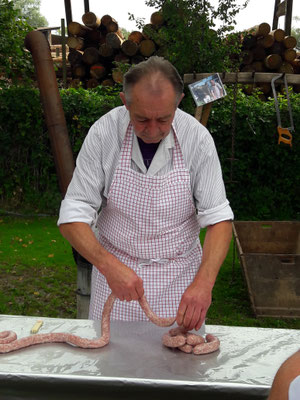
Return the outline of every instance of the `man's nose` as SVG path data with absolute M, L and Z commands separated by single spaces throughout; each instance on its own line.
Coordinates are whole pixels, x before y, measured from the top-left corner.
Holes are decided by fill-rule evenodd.
M 147 129 L 150 135 L 156 135 L 159 130 L 159 128 L 158 123 L 154 120 L 150 120 L 147 125 Z

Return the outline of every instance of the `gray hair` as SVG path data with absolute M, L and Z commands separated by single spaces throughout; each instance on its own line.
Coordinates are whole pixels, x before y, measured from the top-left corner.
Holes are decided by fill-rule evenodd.
M 133 66 L 129 70 L 123 77 L 123 91 L 125 95 L 126 101 L 129 104 L 131 100 L 130 95 L 131 90 L 133 86 L 146 76 L 153 75 L 159 73 L 172 84 L 176 94 L 176 100 L 179 101 L 183 92 L 184 86 L 183 82 L 176 68 L 167 60 L 162 57 L 152 56 L 147 60 Z

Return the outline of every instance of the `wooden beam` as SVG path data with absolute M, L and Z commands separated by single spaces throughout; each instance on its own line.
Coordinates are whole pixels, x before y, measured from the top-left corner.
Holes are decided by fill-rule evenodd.
M 277 11 L 278 5 L 279 5 L 281 0 L 275 0 L 274 12 L 273 17 L 273 21 L 272 30 L 276 30 L 278 26 L 278 20 Z
M 71 0 L 64 0 L 65 5 L 66 21 L 66 22 L 67 27 L 71 21 L 72 23 L 72 13 L 71 4 Z
M 286 15 L 287 1 L 285 0 L 283 1 L 282 2 L 278 4 L 277 9 L 276 16 L 279 17 L 284 16 Z
M 84 0 L 84 7 L 85 13 L 89 12 L 90 11 L 89 6 L 89 0 Z
M 285 31 L 286 35 L 290 36 L 291 34 L 292 15 L 293 4 L 293 0 L 287 0 L 286 16 L 285 19 Z
M 266 72 L 262 73 L 254 72 L 256 73 L 248 72 L 242 72 L 234 73 L 228 72 L 225 73 L 219 72 L 220 78 L 224 84 L 231 84 L 238 83 L 242 84 L 265 83 L 271 83 L 272 79 L 277 76 L 284 75 L 280 73 L 270 73 Z M 215 72 L 210 73 L 186 74 L 184 76 L 184 83 L 189 84 L 200 80 L 208 77 L 214 74 Z M 300 84 L 300 74 L 286 74 L 288 84 Z M 276 83 L 284 83 L 283 79 L 281 78 L 276 81 Z

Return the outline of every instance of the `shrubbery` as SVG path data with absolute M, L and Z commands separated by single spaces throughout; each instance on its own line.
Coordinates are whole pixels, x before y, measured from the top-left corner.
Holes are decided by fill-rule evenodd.
M 214 103 L 209 121 L 208 127 L 214 138 L 221 161 L 228 197 L 235 213 L 236 219 L 261 220 L 266 219 L 277 220 L 299 219 L 299 202 L 297 197 L 299 190 L 299 135 L 294 134 L 293 147 L 283 144 L 278 145 L 277 125 L 276 114 L 273 101 L 263 102 L 254 96 L 245 96 L 240 90 L 237 97 L 236 128 L 234 140 L 234 156 L 237 160 L 233 162 L 233 170 L 229 169 L 232 155 L 232 117 L 233 99 L 232 92 L 229 87 L 228 94 L 223 100 Z M 56 213 L 60 203 L 60 197 L 55 169 L 46 126 L 44 120 L 38 90 L 18 87 L 0 90 L 0 188 L 0 196 L 7 209 L 21 208 Z M 77 89 L 60 90 L 71 142 L 75 157 L 90 126 L 102 115 L 114 107 L 121 104 L 118 94 L 120 88 L 109 89 L 99 88 L 91 90 Z M 300 95 L 291 94 L 291 98 L 296 129 L 300 126 Z M 286 99 L 284 95 L 280 100 L 283 126 L 289 127 Z M 187 95 L 182 106 L 187 111 L 193 114 L 194 106 L 191 96 Z

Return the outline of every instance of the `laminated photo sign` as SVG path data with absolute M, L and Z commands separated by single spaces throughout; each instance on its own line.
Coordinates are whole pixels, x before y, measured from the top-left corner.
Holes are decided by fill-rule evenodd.
M 216 73 L 205 78 L 201 80 L 188 85 L 190 91 L 197 106 L 201 106 L 219 99 L 226 96 L 226 91 L 218 73 Z

